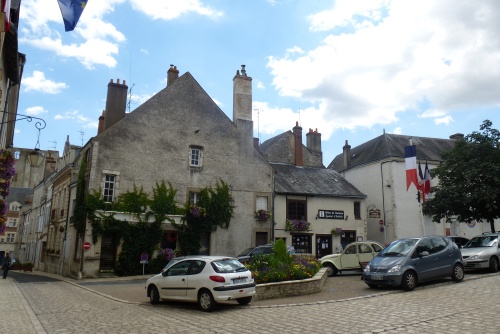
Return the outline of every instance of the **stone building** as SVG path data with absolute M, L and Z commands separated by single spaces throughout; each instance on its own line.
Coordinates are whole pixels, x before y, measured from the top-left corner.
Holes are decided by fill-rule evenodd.
M 256 244 L 257 239 L 271 242 L 271 226 L 258 223 L 255 218 L 256 207 L 270 209 L 275 171 L 253 145 L 252 96 L 252 81 L 243 65 L 237 72 L 233 79 L 233 120 L 229 119 L 203 89 L 189 72 L 179 76 L 179 71 L 172 65 L 168 71 L 167 86 L 132 112 L 125 113 L 128 86 L 123 82 L 111 80 L 108 86 L 106 108 L 99 120 L 98 134 L 83 147 L 75 162 L 76 169 L 80 166 L 81 159 L 87 159 L 87 177 L 88 191 L 103 189 L 105 202 L 114 202 L 120 194 L 133 190 L 134 184 L 150 193 L 157 183 L 170 182 L 177 191 L 176 201 L 181 205 L 187 202 L 195 203 L 201 189 L 215 185 L 219 179 L 230 185 L 235 208 L 233 218 L 228 229 L 220 229 L 206 237 L 204 244 L 207 254 L 236 256 L 241 250 Z M 71 248 L 70 262 L 67 269 L 73 274 L 80 272 L 86 276 L 95 276 L 102 270 L 113 268 L 120 242 L 112 235 L 105 235 L 93 244 L 90 230 L 83 240 L 75 240 L 74 235 L 70 242 L 80 245 L 85 241 L 92 243 L 91 249 L 78 253 L 79 246 Z M 170 223 L 166 222 L 162 225 L 165 231 L 176 231 Z M 79 253 L 84 254 L 81 263 Z
M 352 149 L 346 140 L 343 153 L 336 156 L 328 167 L 340 173 L 350 182 L 368 196 L 366 209 L 368 238 L 385 244 L 397 239 L 405 237 L 428 235 L 453 235 L 464 236 L 468 238 L 488 230 L 487 224 L 461 224 L 456 221 L 435 223 L 431 221 L 431 217 L 423 215 L 421 205 L 417 199 L 417 190 L 413 183 L 407 191 L 404 146 L 415 145 L 417 162 L 421 163 L 423 169 L 427 161 L 430 171 L 443 161 L 442 152 L 449 150 L 453 147 L 456 138 L 463 138 L 462 134 L 452 135 L 449 139 L 445 139 L 389 134 L 385 133 Z M 433 178 L 432 183 L 436 184 L 439 180 Z
M 292 131 L 288 131 L 264 142 L 259 146 L 259 150 L 275 170 L 274 223 L 274 238 L 284 239 L 287 246 L 293 246 L 297 254 L 319 257 L 336 252 L 349 243 L 354 241 L 366 239 L 366 224 L 365 195 L 335 171 L 325 168 L 322 162 L 321 135 L 318 131 L 310 129 L 306 136 L 306 146 L 302 140 L 302 129 L 297 122 Z M 287 226 L 287 220 L 293 224 L 294 220 L 297 227 Z

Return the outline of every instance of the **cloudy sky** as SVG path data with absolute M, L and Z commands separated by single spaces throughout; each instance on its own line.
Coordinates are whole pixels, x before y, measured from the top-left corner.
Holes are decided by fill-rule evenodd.
M 451 134 L 476 132 L 484 119 L 491 119 L 494 128 L 500 129 L 500 1 L 496 0 L 336 0 L 209 0 L 89 0 L 76 29 L 66 33 L 57 0 L 22 0 L 19 28 L 19 49 L 27 58 L 22 81 L 18 113 L 44 118 L 48 126 L 40 133 L 39 148 L 63 150 L 67 135 L 72 145 L 81 145 L 97 134 L 97 121 L 104 108 L 108 81 L 125 80 L 131 89 L 130 112 L 166 86 L 167 71 L 170 64 L 176 65 L 181 74 L 189 71 L 225 113 L 232 119 L 232 78 L 243 63 L 253 80 L 254 136 L 263 141 L 291 129 L 298 121 L 306 133 L 311 127 L 321 133 L 325 166 L 341 151 L 346 140 L 354 147 L 385 132 L 447 139 Z M 30 148 L 35 146 L 38 134 L 33 123 L 17 122 L 14 146 Z

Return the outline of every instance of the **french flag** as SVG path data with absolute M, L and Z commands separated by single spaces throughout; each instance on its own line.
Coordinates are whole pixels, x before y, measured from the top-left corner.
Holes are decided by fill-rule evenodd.
M 428 199 L 430 195 L 431 187 L 431 178 L 429 169 L 427 161 L 426 162 L 424 176 L 423 180 L 424 182 L 423 187 L 424 199 Z
M 410 146 L 404 146 L 405 154 L 406 179 L 407 188 L 407 192 L 412 182 L 417 189 L 419 189 L 419 182 L 417 174 L 416 148 L 415 144 Z
M 6 32 L 10 30 L 10 14 L 11 0 L 2 0 L 1 7 L 1 12 L 4 13 L 5 13 L 5 25 L 3 28 L 2 32 Z

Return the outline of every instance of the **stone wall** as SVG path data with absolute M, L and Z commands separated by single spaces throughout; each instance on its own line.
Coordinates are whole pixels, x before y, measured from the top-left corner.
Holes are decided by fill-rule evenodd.
M 313 277 L 308 279 L 273 283 L 259 284 L 256 287 L 256 294 L 258 300 L 287 297 L 301 295 L 310 294 L 320 292 L 327 279 L 326 268 L 321 268 L 319 272 Z

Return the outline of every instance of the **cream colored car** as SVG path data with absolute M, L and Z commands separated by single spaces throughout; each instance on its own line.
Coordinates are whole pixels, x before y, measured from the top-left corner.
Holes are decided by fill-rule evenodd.
M 362 266 L 372 260 L 384 247 L 383 245 L 375 241 L 359 241 L 347 245 L 342 253 L 328 255 L 321 258 L 320 259 L 322 266 L 328 268 L 327 272 L 328 276 L 334 276 L 336 275 L 344 270 L 362 270 Z

